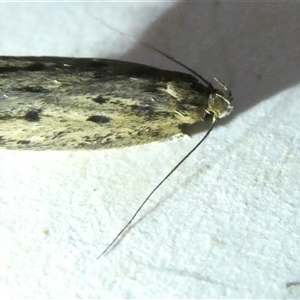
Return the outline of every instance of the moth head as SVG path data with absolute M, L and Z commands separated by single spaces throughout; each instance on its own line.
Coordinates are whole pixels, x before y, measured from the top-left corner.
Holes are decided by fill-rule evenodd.
M 230 90 L 228 90 L 226 86 L 218 80 L 215 77 L 215 79 L 223 88 L 227 93 L 226 94 L 228 95 L 224 95 L 220 90 L 214 89 L 213 90 L 209 97 L 208 104 L 206 111 L 208 113 L 213 115 L 213 119 L 214 121 L 217 119 L 226 117 L 232 111 L 233 107 L 231 104 L 232 100 L 232 96 Z

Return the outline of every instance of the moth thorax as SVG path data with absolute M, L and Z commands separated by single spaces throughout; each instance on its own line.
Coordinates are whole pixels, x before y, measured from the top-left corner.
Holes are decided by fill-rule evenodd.
M 233 108 L 231 105 L 231 99 L 228 99 L 225 97 L 219 92 L 218 93 L 214 93 L 210 94 L 206 111 L 210 114 L 214 115 L 214 119 L 222 118 L 226 117 L 231 112 Z

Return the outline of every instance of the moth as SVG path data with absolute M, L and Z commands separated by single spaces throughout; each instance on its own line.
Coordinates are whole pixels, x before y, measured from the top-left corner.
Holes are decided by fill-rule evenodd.
M 223 88 L 228 92 L 228 97 L 191 69 L 155 48 L 149 47 L 189 70 L 193 75 L 160 69 L 140 64 L 114 60 L 90 58 L 44 57 L 0 57 L 0 148 L 23 150 L 90 150 L 131 146 L 163 140 L 175 136 L 184 136 L 184 126 L 203 121 L 207 115 L 212 115 L 213 124 L 199 143 L 177 164 L 151 192 L 128 222 L 101 254 L 98 258 L 105 254 L 128 227 L 151 196 L 201 143 L 211 131 L 216 120 L 231 113 L 231 94 L 222 83 Z
M 139 64 L 114 60 L 91 58 L 43 57 L 17 57 L 1 56 L 0 61 L 0 148 L 24 150 L 69 150 L 82 149 L 87 150 L 124 147 L 164 140 L 174 136 L 180 137 L 184 134 L 183 127 L 187 125 L 203 121 L 206 115 L 211 114 L 215 119 L 225 117 L 231 110 L 231 98 L 225 97 L 221 91 L 215 88 L 201 77 L 197 78 L 189 74 L 159 69 Z

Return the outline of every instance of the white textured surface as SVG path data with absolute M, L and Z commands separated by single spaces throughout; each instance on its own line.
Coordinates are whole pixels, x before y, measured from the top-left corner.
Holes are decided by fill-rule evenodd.
M 1 3 L 0 34 L 0 55 L 46 55 L 111 57 L 171 68 L 178 67 L 99 23 L 100 19 L 117 28 L 160 49 L 192 67 L 210 80 L 215 76 L 233 88 L 235 110 L 227 120 L 222 121 L 203 145 L 168 181 L 153 197 L 137 223 L 111 252 L 100 260 L 95 259 L 116 234 L 151 190 L 160 180 L 201 137 L 203 133 L 194 134 L 191 141 L 168 142 L 118 150 L 87 152 L 34 152 L 0 151 L 0 295 L 9 297 L 174 298 L 245 298 L 300 298 L 300 286 L 286 288 L 287 282 L 300 282 L 300 194 L 299 190 L 300 166 L 300 86 L 299 21 L 300 5 L 291 3 L 184 3 Z

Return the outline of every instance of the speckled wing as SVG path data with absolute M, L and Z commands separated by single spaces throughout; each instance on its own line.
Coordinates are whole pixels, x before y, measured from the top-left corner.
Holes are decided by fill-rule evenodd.
M 204 119 L 211 90 L 200 83 L 192 75 L 158 69 L 138 64 L 104 59 L 49 57 L 0 57 L 0 147 L 8 149 L 55 150 L 89 149 L 112 148 L 129 146 L 162 140 L 181 133 L 182 125 L 195 123 Z

